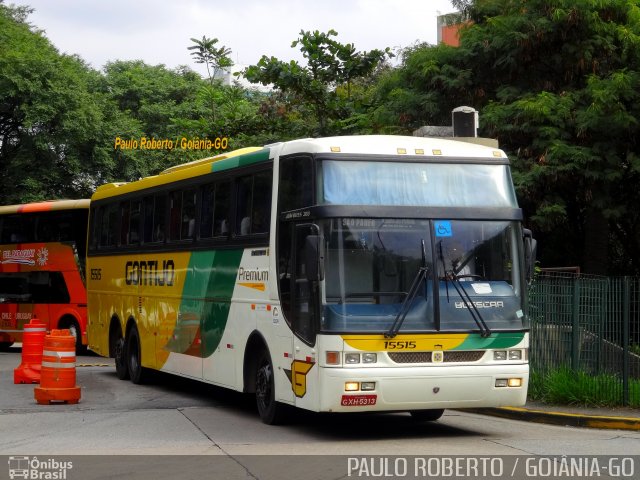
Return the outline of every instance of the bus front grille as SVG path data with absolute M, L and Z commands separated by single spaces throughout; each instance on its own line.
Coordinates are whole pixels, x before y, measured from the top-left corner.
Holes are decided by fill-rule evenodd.
M 388 352 L 388 356 L 393 362 L 405 364 L 408 363 L 432 363 L 432 351 L 425 351 L 423 352 Z M 484 350 L 470 351 L 443 351 L 443 363 L 475 362 L 481 359 L 485 352 Z

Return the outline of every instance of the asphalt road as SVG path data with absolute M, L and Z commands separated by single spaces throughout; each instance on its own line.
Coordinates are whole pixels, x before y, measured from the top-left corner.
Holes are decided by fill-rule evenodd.
M 20 364 L 20 349 L 13 349 L 7 353 L 0 353 L 0 456 L 73 456 L 76 462 L 91 461 L 93 477 L 85 475 L 81 478 L 187 478 L 295 478 L 303 470 L 305 478 L 347 478 L 346 460 L 326 460 L 348 456 L 476 456 L 530 455 L 545 456 L 572 455 L 637 455 L 640 451 L 640 433 L 634 432 L 575 428 L 529 423 L 450 410 L 437 422 L 420 424 L 404 413 L 376 415 L 334 415 L 300 412 L 285 426 L 266 426 L 259 420 L 252 397 L 188 380 L 159 374 L 151 385 L 137 385 L 117 379 L 112 360 L 91 356 L 78 357 L 77 379 L 83 396 L 77 405 L 38 405 L 34 399 L 34 385 L 13 385 L 13 369 Z M 188 471 L 168 460 L 178 455 L 192 455 Z M 144 466 L 132 467 L 123 473 L 115 467 L 124 468 L 123 454 L 132 462 L 143 462 Z M 259 475 L 248 464 L 257 461 L 262 466 Z M 216 475 L 198 476 L 203 472 L 211 472 L 214 455 Z M 145 472 L 149 477 L 131 477 L 134 472 Z M 173 465 L 183 474 L 192 476 L 176 475 L 169 465 Z M 0 480 L 7 473 L 0 463 Z M 78 457 L 74 456 L 110 455 L 115 457 Z M 162 456 L 150 463 L 148 455 Z M 300 456 L 301 461 L 290 460 L 292 455 Z

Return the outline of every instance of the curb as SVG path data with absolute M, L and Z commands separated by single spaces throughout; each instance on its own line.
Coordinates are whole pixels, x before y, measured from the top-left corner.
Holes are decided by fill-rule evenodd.
M 557 425 L 589 428 L 610 429 L 640 431 L 640 418 L 616 416 L 602 416 L 578 414 L 530 409 L 514 407 L 502 407 L 498 408 L 488 408 L 464 409 L 464 411 L 474 413 L 530 422 Z

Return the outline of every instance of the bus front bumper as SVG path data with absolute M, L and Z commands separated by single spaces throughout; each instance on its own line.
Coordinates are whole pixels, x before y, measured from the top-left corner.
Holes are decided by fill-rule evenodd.
M 496 407 L 505 406 L 521 406 L 526 402 L 529 373 L 529 364 L 510 364 L 502 365 L 427 367 L 379 368 L 321 368 L 320 411 L 328 412 L 387 411 L 406 411 L 428 409 Z M 351 389 L 358 385 L 362 386 L 363 381 L 370 388 L 373 381 L 373 390 L 356 390 L 346 391 L 346 384 L 350 383 Z M 521 379 L 521 386 L 500 386 L 510 379 Z

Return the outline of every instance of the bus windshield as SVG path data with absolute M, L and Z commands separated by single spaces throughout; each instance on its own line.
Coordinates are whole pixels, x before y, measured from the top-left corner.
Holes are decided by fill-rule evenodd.
M 476 312 L 489 328 L 503 330 L 523 329 L 521 267 L 518 261 L 517 223 L 509 221 L 496 221 L 348 218 L 335 218 L 319 221 L 326 242 L 322 329 L 329 332 L 386 332 L 393 324 L 421 268 L 426 267 L 424 279 L 406 309 L 401 330 L 413 332 L 454 331 L 474 331 L 479 328 L 473 316 Z

